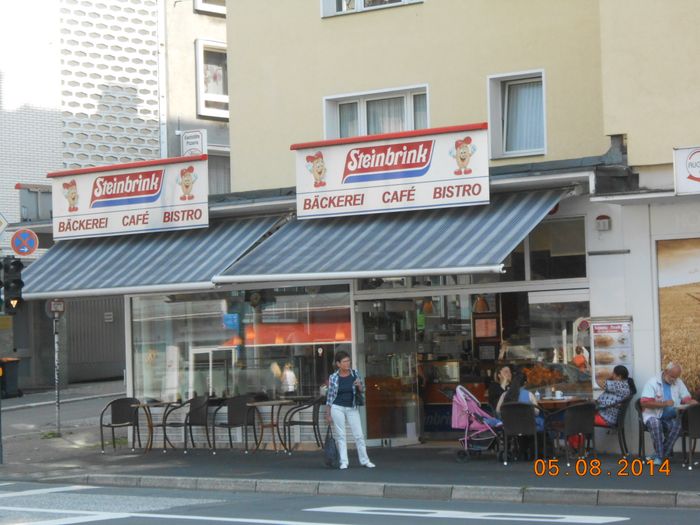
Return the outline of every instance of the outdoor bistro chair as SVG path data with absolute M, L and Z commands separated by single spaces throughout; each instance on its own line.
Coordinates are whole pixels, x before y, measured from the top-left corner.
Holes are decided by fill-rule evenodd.
M 503 464 L 508 465 L 508 455 L 510 452 L 508 441 L 509 436 L 533 436 L 535 457 L 538 458 L 538 433 L 535 418 L 535 406 L 527 403 L 511 402 L 507 402 L 502 405 L 500 414 L 503 425 L 504 446 L 503 457 Z M 546 455 L 546 440 L 543 440 L 543 455 Z
M 698 439 L 700 438 L 700 405 L 694 405 L 687 408 L 682 415 L 682 425 L 683 423 L 681 438 L 682 436 L 683 459 L 684 463 L 683 466 L 687 466 L 688 470 L 692 470 L 694 465 L 693 457 Z M 689 440 L 687 444 L 686 440 Z
M 626 457 L 630 455 L 625 433 L 625 422 L 628 409 L 632 399 L 632 395 L 628 397 L 616 403 L 615 403 L 604 408 L 613 407 L 618 407 L 619 409 L 617 420 L 614 424 L 603 425 L 595 424 L 595 428 L 604 428 L 610 433 L 615 433 L 617 436 L 620 448 L 620 452 L 621 456 Z
M 140 402 L 137 398 L 125 397 L 110 401 L 102 411 L 100 417 L 101 453 L 105 454 L 104 445 L 103 427 L 111 428 L 113 449 L 116 450 L 115 428 L 132 428 L 132 451 L 134 451 L 133 445 L 136 441 L 136 436 L 138 436 L 139 447 L 141 447 L 140 433 L 138 413 L 138 406 Z M 103 420 L 107 411 L 110 411 L 110 420 L 108 423 Z
M 570 466 L 569 449 L 567 445 L 568 438 L 578 436 L 579 442 L 576 451 L 579 457 L 583 456 L 583 452 L 586 447 L 586 443 L 592 442 L 592 449 L 595 455 L 595 430 L 594 422 L 596 407 L 594 403 L 590 402 L 585 402 L 572 405 L 560 410 L 549 413 L 547 416 L 548 430 L 554 431 L 554 443 L 556 449 L 557 438 L 562 437 L 564 441 L 565 456 L 567 466 Z
M 646 457 L 645 439 L 645 432 L 649 432 L 644 422 L 642 413 L 643 409 L 641 406 L 641 398 L 638 398 L 634 403 L 637 415 L 638 427 L 639 442 L 638 447 L 638 455 L 641 459 Z
M 252 426 L 256 448 L 260 446 L 259 439 L 262 439 L 262 435 L 258 438 L 256 423 L 256 418 L 258 427 L 262 424 L 261 415 L 258 409 L 253 407 L 248 407 L 247 403 L 254 401 L 255 396 L 251 395 L 239 395 L 224 400 L 223 404 L 216 408 L 213 414 L 212 429 L 213 454 L 216 454 L 216 428 L 224 428 L 228 429 L 230 448 L 233 448 L 232 428 L 242 428 L 243 432 L 245 447 L 245 453 L 248 454 L 248 426 Z M 226 421 L 217 423 L 216 420 L 217 413 L 225 407 L 227 411 L 227 416 Z
M 163 452 L 166 452 L 168 443 L 174 448 L 172 443 L 167 436 L 167 428 L 183 428 L 184 448 L 184 453 L 187 454 L 187 439 L 188 431 L 190 436 L 193 448 L 197 447 L 194 441 L 192 427 L 204 427 L 208 445 L 211 449 L 211 442 L 209 434 L 209 423 L 208 419 L 209 411 L 209 395 L 195 397 L 181 404 L 173 404 L 167 407 L 163 415 L 162 423 L 163 435 Z M 174 414 L 187 406 L 187 412 L 183 420 L 175 420 Z
M 326 402 L 326 396 L 319 396 L 291 409 L 286 413 L 283 422 L 284 434 L 284 445 L 287 450 L 288 454 L 291 454 L 291 431 L 293 426 L 301 427 L 308 426 L 312 428 L 317 446 L 320 448 L 323 446 L 323 440 L 321 434 L 319 421 L 320 419 L 320 412 L 321 406 Z M 311 408 L 311 420 L 301 420 L 301 414 Z

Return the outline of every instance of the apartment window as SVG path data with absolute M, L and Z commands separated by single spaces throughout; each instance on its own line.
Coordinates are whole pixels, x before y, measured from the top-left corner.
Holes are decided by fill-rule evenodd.
M 215 14 L 222 15 L 226 15 L 226 0 L 194 0 L 194 9 L 199 12 Z
M 378 9 L 422 2 L 424 0 L 322 0 L 322 10 L 323 16 L 329 16 L 354 13 L 359 12 Z
M 415 89 L 396 90 L 357 95 L 330 97 L 326 99 L 326 137 L 331 138 L 340 138 L 398 132 L 417 129 L 423 129 L 428 127 L 427 96 L 425 88 L 413 88 Z
M 532 72 L 512 75 L 489 77 L 489 92 L 491 147 L 492 158 L 544 154 L 546 141 L 544 91 L 544 80 L 542 72 Z
M 197 93 L 197 112 L 199 116 L 228 119 L 229 113 L 229 106 L 226 43 L 198 39 L 196 43 L 196 71 Z
M 41 185 L 20 185 L 19 189 L 20 209 L 20 218 L 22 222 L 31 221 L 49 221 L 52 217 L 52 196 L 50 187 Z
M 208 158 L 209 182 L 209 195 L 230 193 L 230 159 L 229 155 L 221 153 L 213 154 L 210 149 Z

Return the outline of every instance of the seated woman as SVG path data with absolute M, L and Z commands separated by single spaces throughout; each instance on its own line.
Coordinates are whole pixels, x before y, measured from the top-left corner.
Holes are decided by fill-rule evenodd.
M 620 408 L 618 404 L 625 399 L 636 393 L 636 387 L 632 378 L 629 377 L 628 369 L 622 365 L 618 365 L 613 370 L 611 378 L 606 380 L 604 392 L 598 397 L 597 402 L 598 410 L 595 416 L 595 424 L 599 426 L 616 426 Z
M 502 394 L 497 404 L 496 409 L 497 414 L 500 415 L 502 405 L 506 402 L 516 402 L 530 404 L 537 406 L 537 400 L 532 393 L 523 388 L 524 380 L 522 374 L 518 373 L 513 378 L 509 388 Z M 544 418 L 540 413 L 539 409 L 535 407 L 535 420 L 538 432 L 544 431 Z
M 500 399 L 504 392 L 508 389 L 512 379 L 512 373 L 510 367 L 505 364 L 497 369 L 495 376 L 495 381 L 490 382 L 488 389 L 488 400 L 491 410 L 495 410 Z

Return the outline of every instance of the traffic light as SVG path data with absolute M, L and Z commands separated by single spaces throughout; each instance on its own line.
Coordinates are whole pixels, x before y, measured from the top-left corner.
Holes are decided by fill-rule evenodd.
M 7 315 L 15 315 L 17 312 L 22 302 L 22 288 L 24 284 L 21 278 L 21 273 L 24 265 L 20 259 L 17 259 L 13 256 L 8 256 L 3 259 L 3 274 L 4 310 Z

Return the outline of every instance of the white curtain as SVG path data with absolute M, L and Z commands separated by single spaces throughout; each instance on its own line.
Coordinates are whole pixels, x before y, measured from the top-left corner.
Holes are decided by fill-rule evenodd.
M 537 150 L 544 148 L 544 122 L 543 107 L 542 84 L 541 80 L 531 81 L 506 84 L 506 93 L 505 151 L 513 151 Z
M 204 79 L 205 91 L 207 94 L 228 95 L 227 78 L 226 53 L 210 51 L 204 51 Z
M 339 137 L 341 138 L 357 136 L 359 134 L 358 127 L 358 103 L 356 102 L 351 103 L 339 104 Z
M 367 109 L 367 133 L 371 135 L 376 134 L 397 132 L 405 130 L 404 121 L 404 97 L 368 101 L 366 105 Z

